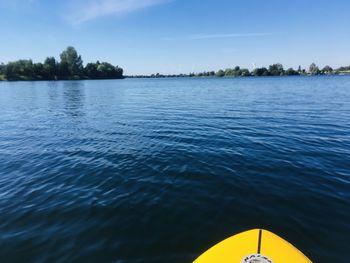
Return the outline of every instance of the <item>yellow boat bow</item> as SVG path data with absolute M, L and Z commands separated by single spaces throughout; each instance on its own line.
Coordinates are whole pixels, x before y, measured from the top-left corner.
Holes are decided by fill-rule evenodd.
M 260 229 L 249 230 L 231 237 L 219 243 L 207 251 L 194 261 L 194 263 L 270 263 L 310 263 L 311 261 L 300 251 L 292 245 L 283 239 L 269 231 Z

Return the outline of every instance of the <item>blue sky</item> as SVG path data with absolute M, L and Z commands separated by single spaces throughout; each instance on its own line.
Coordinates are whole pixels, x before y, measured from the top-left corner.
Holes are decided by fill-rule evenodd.
M 240 65 L 251 69 L 255 66 L 266 66 L 278 61 L 287 67 L 308 66 L 312 61 L 321 66 L 328 64 L 334 67 L 350 64 L 350 1 L 346 0 L 264 0 L 109 0 L 0 0 L 0 8 L 1 12 L 0 61 L 6 62 L 24 58 L 31 58 L 36 62 L 44 60 L 46 56 L 54 56 L 58 58 L 61 51 L 69 45 L 74 46 L 82 56 L 85 63 L 98 60 L 111 62 L 124 68 L 126 74 L 173 73 L 212 70 Z

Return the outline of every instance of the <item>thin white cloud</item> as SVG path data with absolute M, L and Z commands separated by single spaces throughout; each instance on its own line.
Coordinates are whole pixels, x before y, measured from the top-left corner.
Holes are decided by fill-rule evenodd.
M 237 33 L 217 34 L 198 34 L 179 37 L 163 37 L 160 39 L 166 41 L 187 40 L 207 40 L 216 39 L 237 38 L 256 37 L 273 36 L 271 35 L 281 34 L 277 32 L 264 32 L 262 33 Z
M 84 22 L 96 19 L 102 17 L 116 15 L 120 15 L 137 10 L 161 4 L 166 2 L 169 0 L 93 0 L 88 1 L 75 1 L 75 3 L 72 7 L 67 17 L 69 21 L 75 24 L 80 24 Z
M 205 34 L 193 35 L 189 37 L 190 39 L 195 40 L 211 39 L 230 38 L 236 38 L 249 37 L 253 37 L 268 36 L 276 34 L 277 33 L 273 33 L 269 32 L 271 33 L 238 33 L 220 34 Z

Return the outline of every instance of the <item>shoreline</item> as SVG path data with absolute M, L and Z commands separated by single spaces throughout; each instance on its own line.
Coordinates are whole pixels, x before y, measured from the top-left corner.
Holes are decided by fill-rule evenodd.
M 124 79 L 156 79 L 177 78 L 205 78 L 228 79 L 232 79 L 239 78 L 237 79 L 244 78 L 265 78 L 270 77 L 274 78 L 281 77 L 287 77 L 285 78 L 292 77 L 323 77 L 330 76 L 328 77 L 337 76 L 350 76 L 350 71 L 349 73 L 331 74 L 322 74 L 314 75 L 310 74 L 290 75 L 281 75 L 277 76 L 275 75 L 257 76 L 253 75 L 245 76 L 221 76 L 223 77 L 217 76 L 200 76 L 180 75 L 163 75 L 157 76 L 143 75 L 139 76 L 139 75 L 134 76 L 130 76 L 126 75 Z
M 350 76 L 350 72 L 345 74 L 335 74 L 313 75 L 295 75 L 287 76 L 289 75 L 275 76 L 225 76 L 221 77 L 215 76 L 160 76 L 156 77 L 148 76 L 124 76 L 123 78 L 107 79 L 62 79 L 52 80 L 32 79 L 27 79 L 29 80 L 24 79 L 12 80 L 0 79 L 0 83 L 3 82 L 55 82 L 78 81 L 98 81 L 115 80 L 138 79 L 252 79 L 275 78 L 282 78 L 313 77 L 346 77 Z

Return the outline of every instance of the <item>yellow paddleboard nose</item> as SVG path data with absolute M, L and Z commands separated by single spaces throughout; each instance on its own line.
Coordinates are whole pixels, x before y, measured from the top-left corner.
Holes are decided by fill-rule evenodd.
M 292 245 L 283 239 L 269 231 L 261 229 L 255 229 L 244 232 L 231 237 L 219 243 L 201 255 L 194 263 L 260 263 L 302 263 L 311 262 L 305 255 Z

